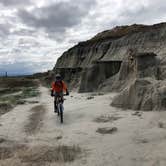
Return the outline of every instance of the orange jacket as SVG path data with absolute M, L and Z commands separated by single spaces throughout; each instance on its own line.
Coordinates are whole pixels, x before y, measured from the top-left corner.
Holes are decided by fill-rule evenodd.
M 67 87 L 65 83 L 63 82 L 65 81 L 61 81 L 59 82 L 53 82 L 52 85 L 52 89 L 54 92 L 58 92 L 58 93 L 63 91 L 67 91 Z

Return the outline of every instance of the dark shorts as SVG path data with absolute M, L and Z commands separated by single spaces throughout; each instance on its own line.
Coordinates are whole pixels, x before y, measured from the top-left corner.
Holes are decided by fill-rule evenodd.
M 63 100 L 63 92 L 55 92 L 54 95 L 54 99 L 56 102 L 57 98 L 57 97 L 61 97 Z

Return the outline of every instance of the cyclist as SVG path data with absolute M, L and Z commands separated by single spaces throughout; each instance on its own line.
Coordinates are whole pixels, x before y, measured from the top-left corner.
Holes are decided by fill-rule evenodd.
M 57 103 L 56 105 L 57 97 L 59 97 L 59 95 L 62 99 L 63 101 L 63 93 L 65 90 L 66 94 L 66 95 L 70 95 L 69 94 L 67 87 L 65 83 L 62 79 L 61 75 L 60 74 L 56 74 L 55 79 L 55 80 L 52 84 L 51 94 L 52 98 L 54 95 L 54 105 L 55 107 L 54 112 L 57 112 Z

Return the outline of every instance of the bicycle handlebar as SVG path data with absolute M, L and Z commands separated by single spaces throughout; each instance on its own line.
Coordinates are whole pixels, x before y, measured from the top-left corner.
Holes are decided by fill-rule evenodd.
M 56 95 L 59 97 L 65 96 L 69 96 L 70 95 L 63 94 L 62 96 L 58 95 L 60 96 Z M 56 94 L 52 95 L 55 96 L 55 95 Z

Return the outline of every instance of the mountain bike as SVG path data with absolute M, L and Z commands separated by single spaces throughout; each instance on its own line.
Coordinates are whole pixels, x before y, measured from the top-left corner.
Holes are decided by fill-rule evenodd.
M 64 112 L 63 102 L 64 98 L 63 100 L 62 96 L 57 96 L 56 99 L 56 101 L 54 101 L 54 112 L 56 112 L 57 110 L 57 115 L 59 116 L 61 124 L 62 122 L 63 124 L 63 110 Z M 65 96 L 64 94 L 63 96 Z M 56 111 L 55 110 L 56 108 Z

